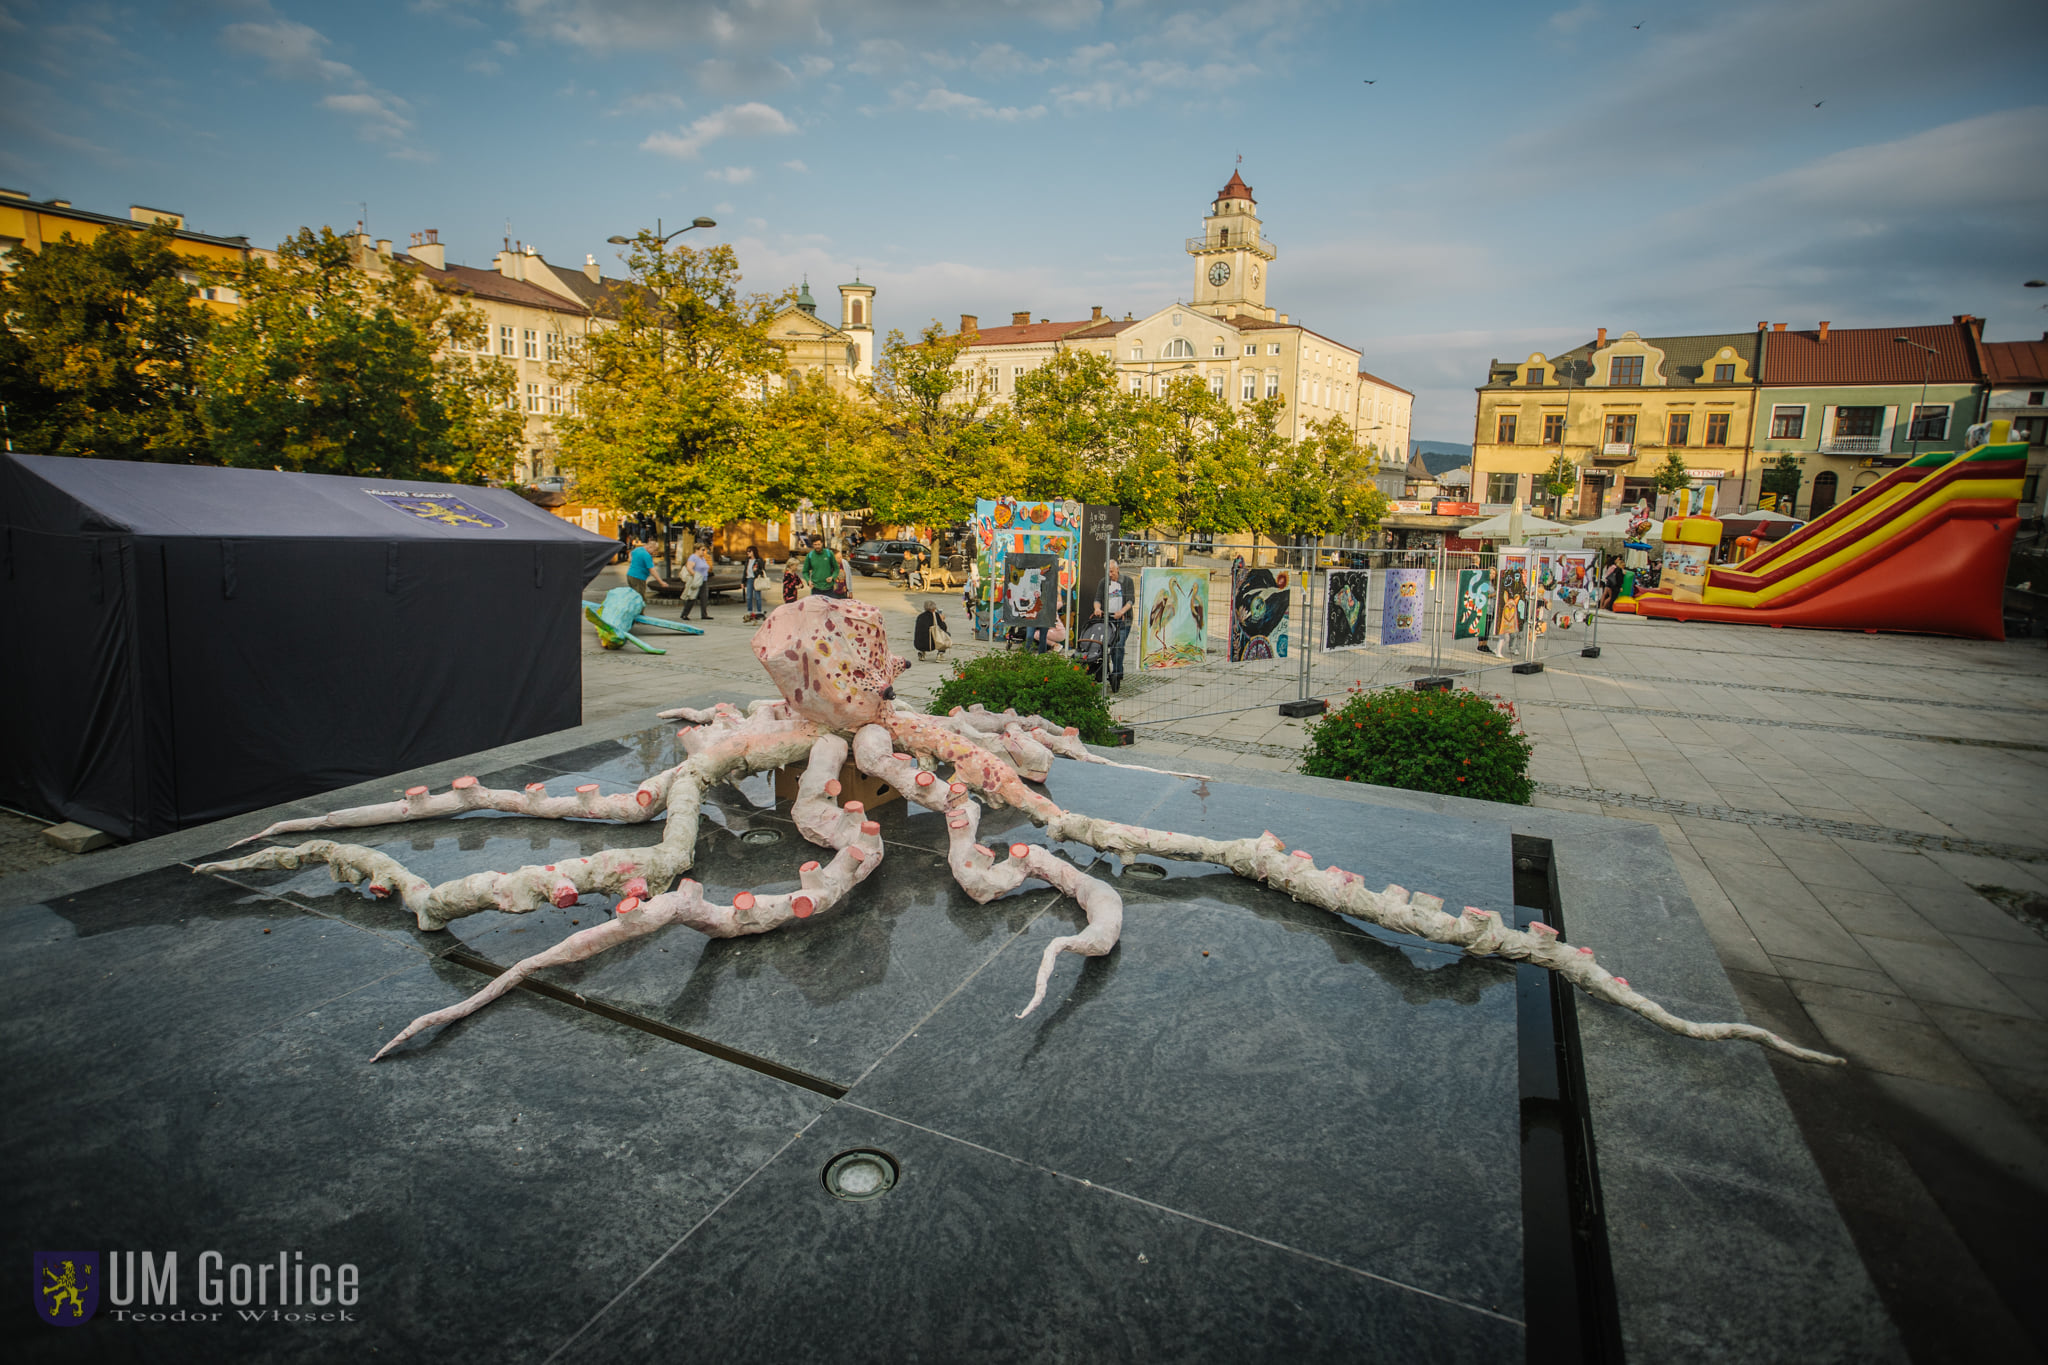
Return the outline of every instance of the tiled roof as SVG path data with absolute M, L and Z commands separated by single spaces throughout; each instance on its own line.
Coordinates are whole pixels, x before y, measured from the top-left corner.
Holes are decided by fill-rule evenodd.
M 1412 398 L 1414 397 L 1412 392 L 1361 369 L 1357 373 L 1360 378 L 1386 389 L 1401 393 Z
M 1255 202 L 1251 188 L 1242 181 L 1240 172 L 1234 170 L 1231 179 L 1218 194 L 1217 199 L 1242 199 Z
M 1237 318 L 1225 320 L 1244 330 L 1282 329 L 1299 331 L 1355 353 L 1355 349 L 1347 344 L 1313 331 L 1298 323 L 1272 321 L 1246 316 L 1241 316 Z
M 1985 379 L 1992 384 L 2048 384 L 2048 336 L 2039 341 L 1993 342 L 1983 343 Z
M 1667 385 L 1677 387 L 1712 383 L 1705 366 L 1724 347 L 1732 348 L 1755 376 L 1759 332 L 1640 338 L 1643 343 L 1664 353 L 1663 374 Z M 1595 342 L 1590 342 L 1547 357 L 1548 365 L 1562 374 L 1567 363 L 1588 362 L 1601 347 Z M 1519 380 L 1524 361 L 1499 362 L 1486 387 L 1504 387 Z M 1584 378 L 1572 380 L 1572 387 L 1582 386 L 1594 373 L 1588 369 Z M 1609 346 L 1620 338 L 1611 336 Z
M 1070 334 L 1067 340 L 1088 340 L 1112 337 L 1124 330 L 1138 325 L 1138 319 L 1105 319 L 1099 323 L 1091 323 L 1084 326 L 1083 330 Z
M 1090 319 L 1064 322 L 1046 322 L 977 328 L 976 337 L 970 348 L 1010 346 L 1058 341 L 1083 328 L 1091 328 L 1095 325 Z
M 439 271 L 415 258 L 401 255 L 402 259 L 419 268 L 426 277 L 440 287 L 481 298 L 578 315 L 584 314 L 588 309 L 539 286 L 507 278 L 494 271 L 453 264 Z
M 1963 323 L 1883 328 L 1831 329 L 1827 341 L 1821 342 L 1816 331 L 1768 332 L 1762 380 L 1767 385 L 1888 384 L 1920 384 L 1924 377 L 1943 384 L 1973 383 L 1978 379 L 1974 337 Z M 1930 377 L 1926 352 L 1893 340 L 1900 335 L 1935 350 Z

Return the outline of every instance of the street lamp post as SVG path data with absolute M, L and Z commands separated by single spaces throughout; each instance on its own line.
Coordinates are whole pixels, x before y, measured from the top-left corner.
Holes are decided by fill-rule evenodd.
M 1931 380 L 1931 364 L 1938 352 L 1934 349 L 1913 341 L 1905 336 L 1901 335 L 1894 338 L 1895 344 L 1905 344 L 1924 351 L 1927 356 L 1923 378 L 1923 386 L 1919 403 L 1916 407 L 1911 417 L 1912 441 L 1912 458 L 1917 461 L 1919 410 L 1924 407 L 1928 385 Z
M 665 248 L 668 242 L 685 232 L 695 229 L 717 227 L 715 220 L 704 216 L 698 216 L 689 224 L 670 233 L 662 234 L 661 218 L 657 218 L 656 234 L 658 248 Z M 664 574 L 673 575 L 673 561 L 672 542 L 670 537 L 671 525 L 666 520 L 662 521 Z M 610 244 L 631 246 L 636 239 L 622 235 L 611 235 L 607 240 Z

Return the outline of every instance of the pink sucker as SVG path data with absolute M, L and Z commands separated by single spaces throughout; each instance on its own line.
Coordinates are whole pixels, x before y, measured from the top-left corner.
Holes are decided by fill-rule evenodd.
M 810 917 L 815 911 L 815 903 L 809 896 L 799 895 L 792 898 L 791 905 L 792 910 L 796 917 L 803 919 Z
M 949 784 L 949 794 L 953 796 L 962 796 L 967 794 L 968 788 L 964 782 L 954 781 Z
M 473 776 L 465 776 L 456 778 L 451 785 L 452 789 L 461 790 L 477 786 L 477 779 Z
M 588 783 L 577 786 L 575 789 L 578 795 L 590 795 L 599 792 L 599 784 L 595 783 Z
M 853 814 L 859 814 L 864 812 L 864 803 L 857 801 L 850 801 L 845 803 L 843 809 L 847 812 Z
M 962 830 L 966 829 L 968 823 L 966 819 L 962 817 L 958 817 L 948 820 L 949 828 L 956 830 Z
M 916 784 L 921 787 L 927 787 L 932 786 L 935 780 L 932 774 L 928 772 L 920 771 L 917 775 L 915 779 Z
M 1066 726 L 1063 732 L 1066 736 L 1073 737 L 1078 736 L 1079 731 L 1077 726 Z
M 832 797 L 837 797 L 842 792 L 842 784 L 836 779 L 829 779 L 824 785 L 825 794 Z
M 750 892 L 741 892 L 734 897 L 733 904 L 735 909 L 741 911 L 751 910 L 756 905 L 756 897 Z
M 557 870 L 555 865 L 545 865 L 544 870 L 551 872 L 553 872 Z
M 906 753 L 897 752 L 891 756 L 898 762 L 908 762 L 912 761 L 912 756 Z
M 530 795 L 543 795 L 545 792 L 545 782 L 535 782 L 525 785 L 524 791 Z
M 645 879 L 636 877 L 628 881 L 623 889 L 628 898 L 645 898 L 648 893 L 648 884 Z
M 1010 846 L 1009 852 L 1011 857 L 1015 859 L 1025 859 L 1029 852 L 1029 846 L 1021 843 L 1015 843 Z
M 1298 858 L 1308 860 L 1312 860 L 1312 856 L 1309 852 L 1297 849 L 1293 851 L 1292 856 Z
M 868 855 L 865 850 L 857 845 L 849 845 L 845 851 L 855 862 L 866 862 Z
M 616 906 L 615 913 L 619 915 L 627 914 L 641 905 L 642 901 L 637 896 L 628 896 Z
M 1529 932 L 1541 936 L 1547 936 L 1553 938 L 1557 937 L 1557 930 L 1540 921 L 1533 921 L 1528 926 Z
M 428 794 L 429 788 L 423 785 L 409 788 L 405 793 L 408 798 L 423 796 Z
M 1576 949 L 1582 955 L 1593 956 L 1593 950 L 1589 947 L 1581 946 Z
M 578 903 L 580 899 L 580 892 L 572 885 L 565 882 L 555 888 L 551 897 L 553 904 L 558 908 L 568 908 Z
M 862 833 L 871 836 L 878 835 L 880 831 L 880 827 L 879 822 L 870 820 L 862 823 L 860 827 Z
M 1626 978 L 1618 977 L 1613 978 L 1617 984 L 1625 987 L 1629 984 Z
M 821 864 L 815 860 L 804 863 L 800 869 L 800 872 L 811 872 L 819 870 Z
M 375 897 L 381 898 L 387 896 L 390 892 L 390 888 L 384 884 L 378 883 L 372 883 L 368 888 L 369 893 Z
M 676 738 L 680 740 L 684 739 L 689 732 L 687 729 L 678 729 L 676 732 Z
M 643 789 L 636 793 L 636 799 L 639 805 L 643 808 L 651 807 L 655 799 L 654 793 Z
M 992 858 L 995 856 L 991 849 L 977 842 L 973 847 L 975 851 L 985 857 Z
M 1486 918 L 1486 912 L 1477 907 L 1467 906 L 1464 910 L 1464 914 L 1469 917 L 1482 920 Z
M 964 708 L 956 705 L 949 710 L 948 716 L 957 716 L 963 713 Z

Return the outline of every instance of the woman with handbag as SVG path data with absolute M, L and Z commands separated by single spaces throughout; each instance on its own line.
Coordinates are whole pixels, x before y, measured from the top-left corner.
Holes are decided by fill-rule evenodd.
M 937 652 L 942 660 L 951 644 L 951 637 L 945 626 L 943 617 L 932 600 L 926 600 L 914 624 L 913 642 L 919 661 L 924 661 L 928 653 Z
M 701 620 L 709 621 L 708 609 L 709 603 L 708 582 L 710 574 L 710 565 L 701 548 L 693 548 L 687 561 L 683 587 L 683 608 L 679 619 L 687 622 L 692 605 L 698 609 Z
M 746 622 L 760 619 L 766 614 L 759 582 L 767 569 L 758 545 L 749 546 L 742 572 Z

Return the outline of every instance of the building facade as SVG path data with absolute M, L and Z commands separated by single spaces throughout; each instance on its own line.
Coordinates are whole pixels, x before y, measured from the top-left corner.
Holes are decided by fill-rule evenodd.
M 976 315 L 962 314 L 960 335 L 968 340 L 955 366 L 985 395 L 999 400 L 1014 395 L 1018 380 L 1063 350 L 1103 355 L 1116 366 L 1119 384 L 1133 394 L 1159 395 L 1176 379 L 1192 376 L 1233 407 L 1276 396 L 1287 400 L 1284 434 L 1299 439 L 1313 423 L 1336 417 L 1384 452 L 1405 452 L 1412 395 L 1359 369 L 1360 351 L 1275 312 L 1266 300 L 1277 250 L 1265 231 L 1249 186 L 1235 173 L 1213 199 L 1201 236 L 1186 239 L 1185 250 L 1194 259 L 1195 279 L 1191 297 L 1143 317 L 1106 318 L 1098 306 L 1090 319 L 1033 321 L 1028 311 L 1013 312 L 1009 325 L 981 329 Z
M 1982 343 L 1986 390 L 1984 421 L 2010 420 L 2011 439 L 2028 441 L 2029 453 L 2021 509 L 2023 519 L 2038 522 L 2048 517 L 2048 480 L 2043 480 L 2044 467 L 2048 467 L 2048 332 L 2039 341 Z
M 1801 467 L 1801 485 L 1791 512 L 1803 518 L 1818 516 L 1921 452 L 1959 449 L 1968 426 L 1980 419 L 1982 320 L 1965 313 L 1942 325 L 1840 330 L 1823 321 L 1812 331 L 1795 331 L 1775 323 L 1764 336 L 1762 381 L 1753 436 L 1759 458 L 1744 497 L 1754 503 L 1762 468 L 1789 453 Z
M 82 245 L 110 230 L 137 231 L 161 223 L 171 228 L 176 251 L 201 267 L 186 275 L 186 282 L 199 289 L 201 298 L 220 309 L 231 308 L 236 301 L 234 288 L 202 278 L 201 270 L 231 270 L 253 257 L 271 254 L 252 248 L 245 236 L 222 237 L 188 229 L 183 213 L 132 204 L 126 218 L 76 208 L 67 200 L 35 201 L 23 191 L 0 188 L 0 271 L 8 268 L 4 254 L 16 248 L 39 253 L 46 243 L 60 241 L 67 235 Z
M 1523 362 L 1492 362 L 1487 383 L 1479 387 L 1473 445 L 1473 495 L 1488 505 L 1511 504 L 1518 496 L 1528 505 L 1550 501 L 1543 476 L 1560 454 L 1573 466 L 1572 488 L 1554 504 L 1562 514 L 1589 518 L 1644 499 L 1656 505 L 1655 472 L 1675 450 L 1682 456 L 1695 487 L 1716 489 L 1713 504 L 1724 511 L 1734 505 L 1749 469 L 1761 333 L 1646 338 L 1631 330 L 1613 338 L 1601 327 L 1593 341 L 1554 356 L 1532 351 Z
M 822 373 L 837 390 L 850 391 L 872 379 L 874 352 L 872 312 L 875 287 L 856 281 L 838 286 L 841 299 L 840 318 L 837 326 L 821 317 L 806 280 L 802 284 L 796 303 L 778 313 L 769 323 L 768 336 L 780 348 L 792 374 Z

